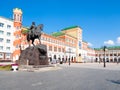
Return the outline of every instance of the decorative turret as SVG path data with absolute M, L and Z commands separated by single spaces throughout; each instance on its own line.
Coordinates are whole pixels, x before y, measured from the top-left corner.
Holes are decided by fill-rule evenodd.
M 14 8 L 16 9 L 13 9 L 13 14 L 14 12 L 13 16 L 14 22 L 20 22 L 21 24 L 22 20 L 22 10 L 18 8 Z

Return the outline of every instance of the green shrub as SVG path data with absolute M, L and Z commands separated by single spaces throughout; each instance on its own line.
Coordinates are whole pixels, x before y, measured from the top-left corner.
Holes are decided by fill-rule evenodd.
M 12 69 L 12 65 L 0 65 L 0 70 L 5 71 L 10 71 Z

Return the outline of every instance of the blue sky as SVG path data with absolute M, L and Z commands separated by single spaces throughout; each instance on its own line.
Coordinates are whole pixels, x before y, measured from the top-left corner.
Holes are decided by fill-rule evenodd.
M 120 1 L 118 0 L 0 0 L 1 1 L 0 6 L 1 6 L 0 11 L 0 16 L 3 16 L 7 18 L 12 18 L 12 12 L 13 8 L 17 8 L 15 7 L 22 9 L 23 13 L 23 26 L 30 26 L 32 21 L 35 21 L 37 25 L 42 23 L 43 25 L 44 23 L 44 32 L 50 34 L 50 33 L 59 31 L 64 28 L 71 26 L 77 25 L 81 27 L 83 31 L 83 40 L 87 42 L 88 42 L 91 47 L 96 48 L 100 47 L 104 45 L 111 46 L 120 45 Z

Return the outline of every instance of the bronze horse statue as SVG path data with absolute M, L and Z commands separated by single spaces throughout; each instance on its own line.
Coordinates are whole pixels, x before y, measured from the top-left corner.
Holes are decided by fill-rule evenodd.
M 35 38 L 36 39 L 40 40 L 39 41 L 41 45 L 41 40 L 40 42 L 42 32 L 41 32 L 43 29 L 43 24 L 38 25 L 37 27 L 33 26 L 35 27 L 32 27 L 32 29 L 29 29 L 29 31 L 27 35 L 27 40 L 29 44 L 30 47 L 30 39 L 32 42 L 33 46 L 35 46 L 34 43 Z M 31 31 L 32 31 L 32 32 L 31 33 Z

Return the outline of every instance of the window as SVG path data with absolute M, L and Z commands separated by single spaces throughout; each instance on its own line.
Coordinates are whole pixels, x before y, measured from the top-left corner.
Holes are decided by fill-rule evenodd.
M 9 32 L 7 32 L 7 36 L 10 36 L 12 34 Z
M 22 16 L 20 16 L 20 21 L 22 21 Z
M 46 41 L 46 37 L 44 37 L 45 42 Z
M 62 45 L 62 43 L 63 42 L 59 41 L 59 44 Z
M 113 56 L 113 54 L 110 54 L 110 56 Z
M 14 14 L 14 20 L 16 20 L 16 14 Z
M 70 39 L 66 38 L 66 42 L 69 42 L 69 40 Z
M 55 42 L 57 45 L 57 40 Z
M 8 39 L 7 38 L 6 43 L 10 43 L 10 40 Z
M 3 46 L 0 46 L 0 50 L 3 50 Z
M 18 26 L 17 25 L 16 30 L 19 30 L 21 28 Z
M 19 13 L 17 16 L 17 21 L 19 21 Z
M 3 35 L 4 33 L 4 31 L 0 30 L 0 35 Z
M 62 48 L 62 52 L 66 51 L 64 50 L 66 49 Z
M 3 38 L 0 38 L 0 42 L 3 42 Z
M 11 54 L 10 53 L 6 53 L 6 58 L 10 58 Z
M 114 54 L 114 56 L 117 56 L 117 54 Z
M 118 53 L 118 56 L 120 56 L 120 53 Z
M 50 37 L 50 41 L 51 43 L 51 39 Z
M 3 53 L 0 53 L 0 58 L 3 58 Z
M 105 55 L 108 56 L 108 54 Z
M 54 51 L 56 52 L 57 51 L 57 47 L 54 47 Z
M 16 48 L 19 48 L 19 45 L 16 45 Z
M 58 48 L 58 51 L 61 52 L 61 48 Z
M 48 38 L 49 43 L 50 42 L 50 38 Z
M 17 26 L 16 29 L 17 30 L 20 28 Z
M 10 47 L 6 47 L 6 50 L 10 50 Z
M 52 46 L 49 46 L 49 51 L 52 51 Z
M 7 28 L 10 29 L 11 27 L 11 25 L 7 25 Z
M 0 27 L 4 27 L 4 23 L 0 23 Z
M 52 43 L 54 43 L 54 40 L 52 40 Z
M 81 54 L 78 55 L 81 56 Z
M 16 38 L 19 38 L 19 35 L 16 35 Z
M 44 37 L 42 37 L 42 40 L 44 40 Z

